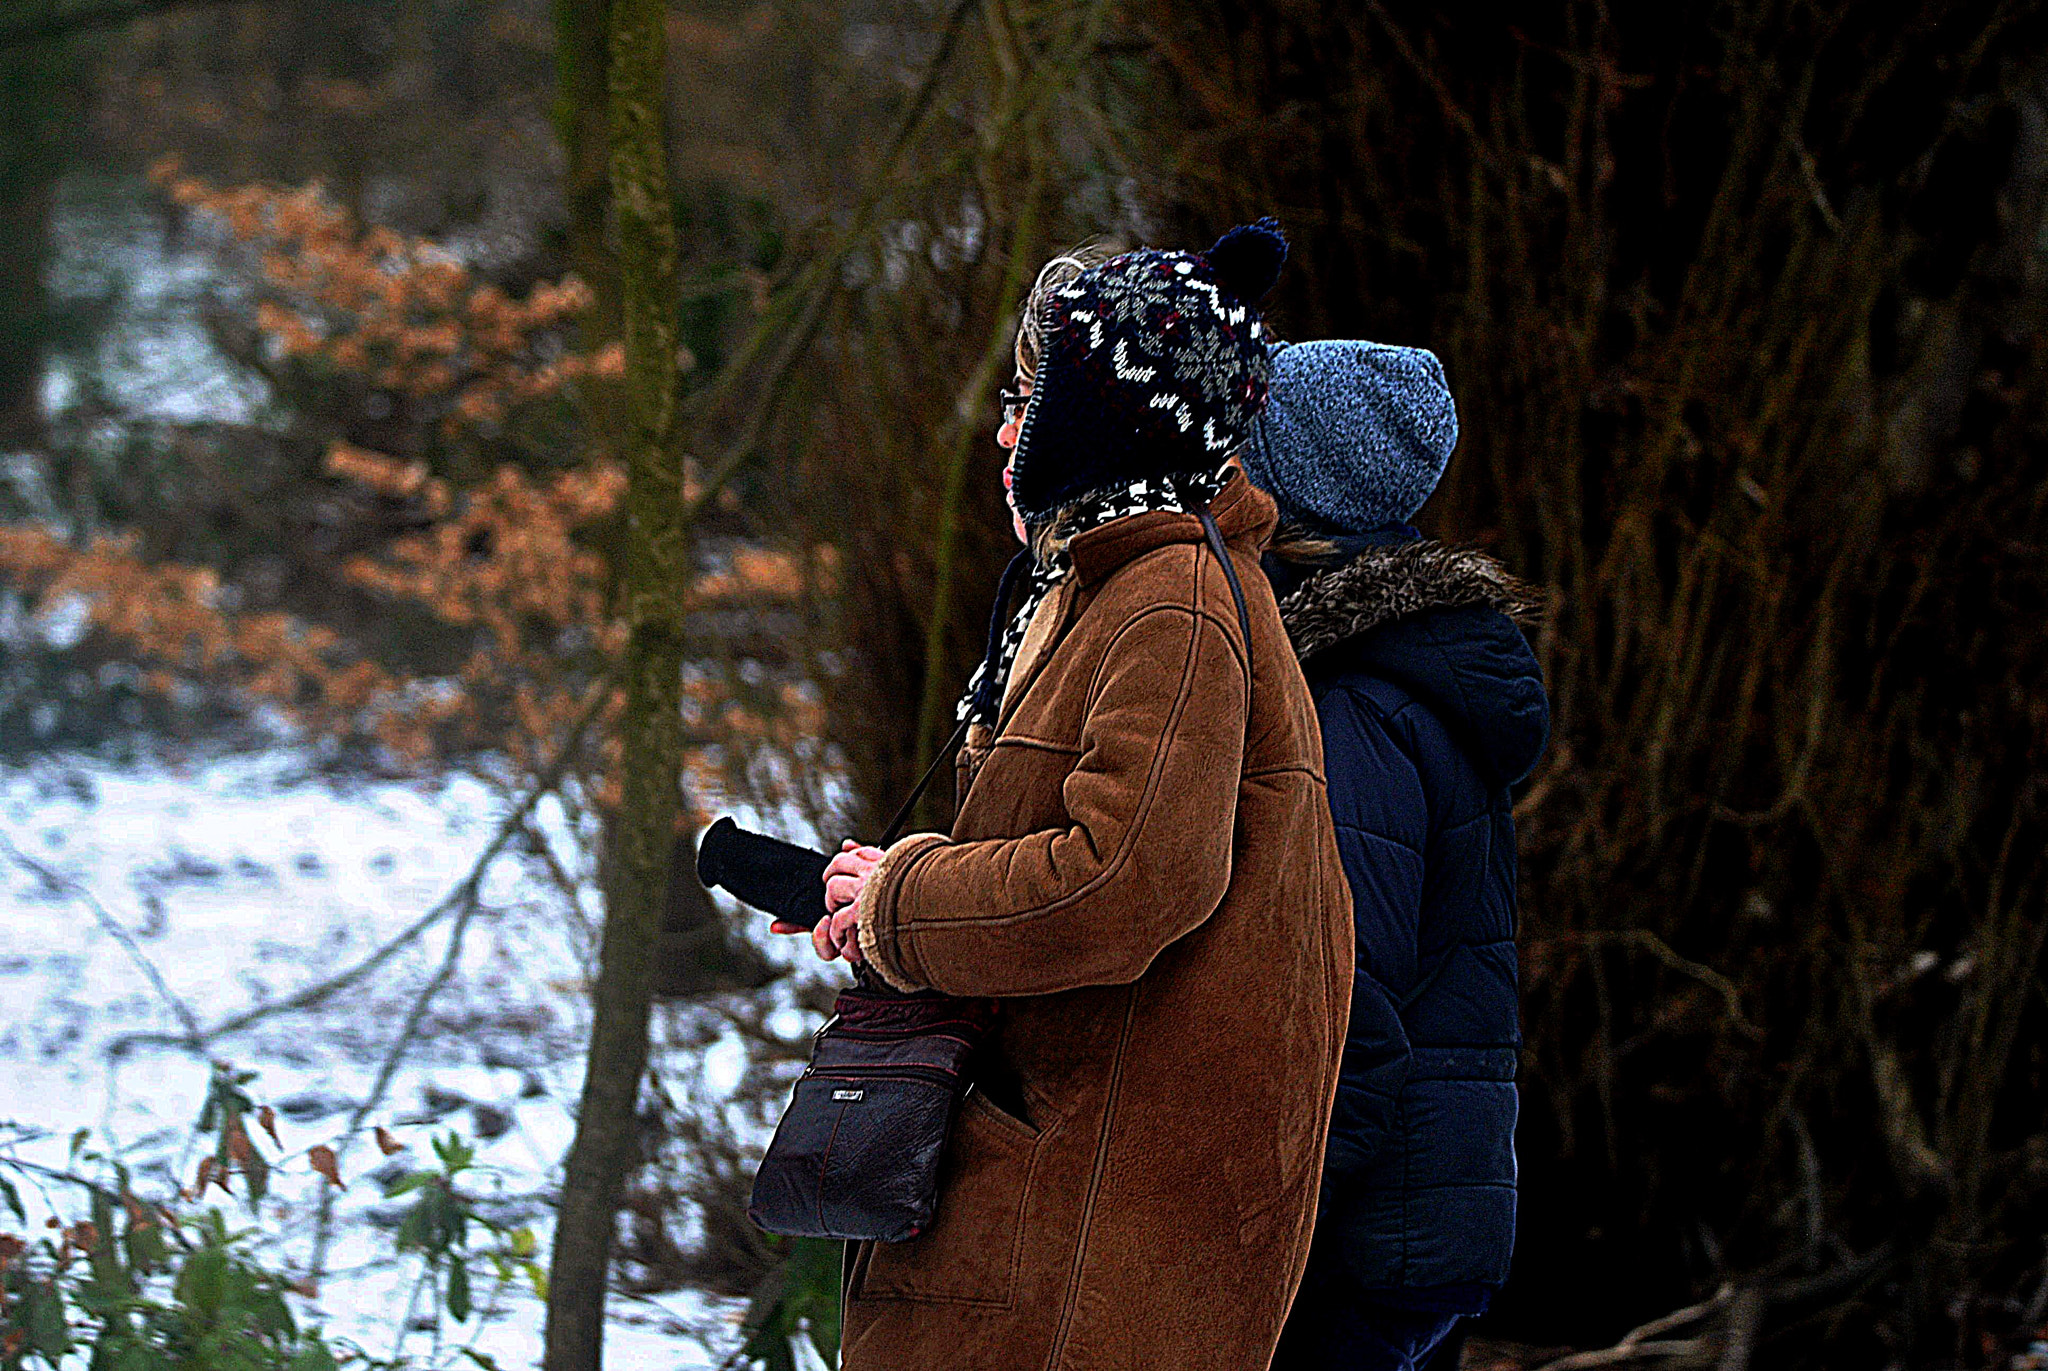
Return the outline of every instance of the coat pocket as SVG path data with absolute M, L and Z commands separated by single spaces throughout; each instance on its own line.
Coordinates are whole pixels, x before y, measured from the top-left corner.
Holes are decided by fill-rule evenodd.
M 1043 1131 L 999 1109 L 978 1089 L 963 1102 L 948 1148 L 936 1214 L 928 1231 L 906 1242 L 871 1244 L 854 1293 L 857 1299 L 914 1301 L 1010 1308 L 1023 1248 L 1027 1204 Z

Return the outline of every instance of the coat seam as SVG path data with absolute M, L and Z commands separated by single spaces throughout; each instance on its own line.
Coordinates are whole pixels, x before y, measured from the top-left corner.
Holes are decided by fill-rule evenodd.
M 1319 783 L 1324 783 L 1324 776 L 1320 771 L 1304 763 L 1288 762 L 1252 769 L 1247 769 L 1241 772 L 1242 778 L 1248 780 L 1288 774 L 1299 774 Z
M 1077 611 L 1074 604 L 1079 598 L 1078 590 L 1067 594 L 1068 581 L 1063 581 L 1059 587 L 1058 620 L 1048 632 L 1048 640 L 1033 663 L 1026 678 L 1018 680 L 1013 675 L 1014 699 L 1007 688 L 998 708 L 998 717 L 990 747 L 1000 742 L 1008 726 L 1018 715 L 1031 691 L 1046 675 L 1059 649 L 1085 612 L 1085 607 Z M 1049 599 L 1037 612 L 1042 613 L 1054 604 Z
M 902 932 L 923 927 L 954 927 L 967 922 L 992 927 L 1002 927 L 1046 917 L 1092 894 L 1097 888 L 1113 879 L 1128 863 L 1137 845 L 1137 838 L 1161 792 L 1161 774 L 1191 698 L 1202 635 L 1192 632 L 1176 697 L 1149 766 L 1145 786 L 1116 852 L 1087 883 L 1047 904 L 1006 915 L 959 918 L 900 919 L 896 925 Z M 1092 695 L 1087 709 L 1093 710 Z
M 1083 720 L 1094 704 L 1099 694 L 1110 655 L 1122 637 L 1147 619 L 1157 615 L 1184 614 L 1196 628 L 1191 637 L 1199 642 L 1201 624 L 1205 623 L 1217 629 L 1244 679 L 1247 703 L 1251 693 L 1251 678 L 1242 655 L 1231 641 L 1224 622 L 1214 615 L 1202 609 L 1178 604 L 1159 604 L 1142 608 L 1123 622 L 1107 640 L 1089 683 L 1084 699 Z
M 1056 1371 L 1066 1346 L 1076 1308 L 1092 1223 L 1106 1166 L 1110 1140 L 1113 1133 L 1132 1024 L 1140 991 L 1135 985 L 1130 990 L 1111 1075 L 1096 1156 L 1076 1238 L 1075 1253 L 1069 1273 L 1060 1323 L 1046 1361 L 1046 1371 Z
M 1206 549 L 1198 544 L 1187 548 L 1195 556 L 1189 577 L 1190 593 L 1187 602 L 1149 603 L 1130 613 L 1108 638 L 1084 697 L 1084 719 L 1100 687 L 1103 671 L 1118 639 L 1142 620 L 1155 613 L 1179 611 L 1198 621 L 1206 620 L 1218 629 L 1244 677 L 1248 716 L 1253 676 L 1250 661 L 1250 645 L 1247 640 L 1241 647 L 1232 641 L 1226 622 L 1204 607 L 1202 561 Z

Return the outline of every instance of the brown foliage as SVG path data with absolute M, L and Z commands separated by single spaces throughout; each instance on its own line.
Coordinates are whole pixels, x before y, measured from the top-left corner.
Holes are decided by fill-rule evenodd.
M 538 769 L 578 712 L 592 675 L 610 673 L 625 642 L 607 546 L 625 485 L 623 467 L 593 444 L 591 457 L 539 475 L 513 460 L 489 464 L 466 481 L 436 472 L 432 453 L 403 458 L 335 438 L 326 443 L 323 473 L 364 501 L 404 510 L 402 529 L 340 565 L 343 580 L 387 604 L 406 605 L 465 637 L 470 647 L 452 673 L 423 674 L 403 663 L 376 660 L 344 631 L 279 611 L 244 612 L 214 569 L 152 558 L 132 535 L 106 535 L 78 548 L 53 531 L 25 524 L 0 529 L 0 574 L 43 604 L 82 599 L 96 627 L 147 665 L 144 688 L 170 696 L 193 680 L 224 681 L 285 713 L 310 736 L 379 743 L 397 764 L 418 769 L 458 749 L 494 747 L 523 769 Z M 617 377 L 623 358 L 616 342 L 579 354 L 549 342 L 591 302 L 575 279 L 535 286 L 522 301 L 472 274 L 432 241 L 357 225 L 314 184 L 288 191 L 262 186 L 216 188 L 165 160 L 151 174 L 180 206 L 223 222 L 235 243 L 258 254 L 263 285 L 252 318 L 277 358 L 429 404 L 441 435 L 489 434 L 526 406 Z M 741 548 L 694 584 L 691 608 L 782 603 L 815 592 L 837 563 L 829 546 L 801 558 L 772 547 Z M 818 706 L 808 694 L 785 688 L 770 711 L 736 697 L 725 676 L 704 672 L 687 684 L 703 743 L 739 741 L 745 748 L 818 736 Z M 699 794 L 727 779 L 699 747 L 692 759 Z M 620 740 L 605 733 L 590 769 L 609 777 Z M 602 781 L 592 793 L 611 803 Z

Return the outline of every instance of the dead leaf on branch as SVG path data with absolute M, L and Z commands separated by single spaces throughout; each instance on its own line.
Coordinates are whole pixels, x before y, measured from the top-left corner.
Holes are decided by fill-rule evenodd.
M 313 1170 L 337 1188 L 346 1188 L 346 1184 L 340 1176 L 337 1157 L 333 1149 L 325 1145 L 316 1145 L 309 1149 L 307 1155 L 309 1163 Z
M 193 1191 L 193 1198 L 197 1199 L 203 1197 L 210 1184 L 218 1183 L 224 1192 L 232 1193 L 228 1180 L 228 1173 L 214 1155 L 208 1155 L 200 1159 Z

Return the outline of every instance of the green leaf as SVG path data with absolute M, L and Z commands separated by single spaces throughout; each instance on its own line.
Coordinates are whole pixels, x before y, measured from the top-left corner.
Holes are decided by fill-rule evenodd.
M 52 1282 L 37 1282 L 28 1287 L 21 1320 L 28 1345 L 38 1352 L 55 1367 L 60 1359 L 71 1347 L 61 1294 Z
M 324 1342 L 315 1337 L 305 1342 L 287 1364 L 286 1371 L 337 1371 L 336 1359 Z
M 112 1197 L 103 1190 L 94 1190 L 92 1201 L 92 1219 L 98 1236 L 89 1260 L 96 1280 L 114 1294 L 126 1294 L 131 1286 L 121 1263 L 121 1248 L 115 1237 L 115 1217 Z
M 252 1213 L 256 1211 L 260 1202 L 267 1194 L 270 1166 L 257 1150 L 251 1140 L 248 1149 L 248 1156 L 243 1167 L 246 1184 L 246 1197 Z
M 406 1174 L 387 1188 L 384 1193 L 386 1198 L 394 1198 L 417 1190 L 429 1183 L 440 1179 L 436 1173 L 428 1171 L 417 1171 Z
M 252 1320 L 260 1331 L 276 1336 L 289 1337 L 296 1335 L 296 1325 L 285 1301 L 276 1288 L 266 1288 L 251 1290 L 247 1306 Z
M 467 1322 L 471 1311 L 471 1295 L 470 1280 L 466 1264 L 456 1260 L 450 1267 L 448 1283 L 447 1298 L 449 1313 L 458 1322 Z
M 183 1264 L 174 1285 L 176 1298 L 210 1323 L 221 1307 L 226 1290 L 227 1278 L 227 1256 L 221 1248 L 209 1246 L 192 1253 Z
M 469 1167 L 475 1158 L 474 1149 L 452 1130 L 446 1138 L 433 1140 L 434 1151 L 443 1164 L 446 1175 L 451 1176 Z
M 169 1251 L 160 1223 L 135 1224 L 131 1222 L 123 1238 L 131 1271 L 147 1272 L 163 1265 L 168 1259 Z
M 4 1199 L 10 1209 L 15 1215 L 17 1222 L 26 1224 L 26 1214 L 15 1185 L 4 1177 L 0 1177 L 0 1199 Z
M 500 1371 L 499 1365 L 492 1357 L 473 1348 L 463 1347 L 458 1350 L 484 1371 Z
M 124 1339 L 109 1364 L 109 1371 L 170 1371 L 171 1363 L 166 1353 L 140 1340 Z
M 428 1218 L 426 1201 L 422 1200 L 408 1211 L 401 1223 L 395 1239 L 395 1246 L 400 1251 L 414 1250 L 424 1246 Z
M 537 1253 L 537 1239 L 531 1227 L 519 1227 L 510 1233 L 510 1249 L 513 1256 L 520 1257 L 531 1257 Z

